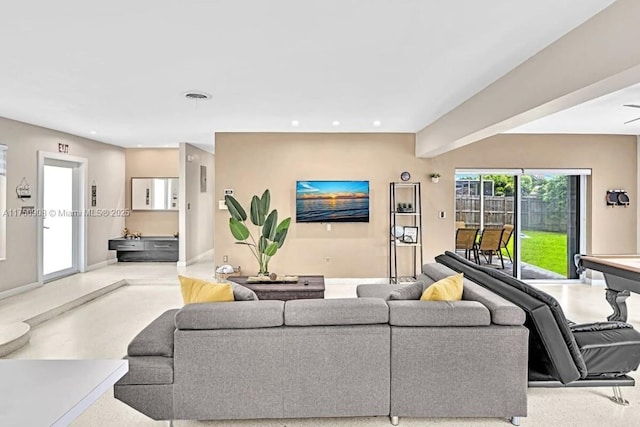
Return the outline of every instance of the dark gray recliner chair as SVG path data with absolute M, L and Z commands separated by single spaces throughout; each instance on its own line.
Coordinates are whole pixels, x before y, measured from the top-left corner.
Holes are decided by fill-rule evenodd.
M 616 403 L 627 404 L 621 395 L 619 386 L 635 386 L 635 380 L 626 374 L 637 369 L 640 363 L 640 333 L 629 324 L 617 321 L 599 322 L 584 324 L 576 324 L 567 320 L 558 302 L 550 295 L 502 272 L 490 268 L 478 266 L 450 251 L 436 257 L 436 261 L 456 271 L 464 273 L 465 277 L 479 284 L 522 308 L 526 314 L 525 326 L 529 329 L 529 387 L 588 387 L 611 386 L 615 389 L 613 399 Z

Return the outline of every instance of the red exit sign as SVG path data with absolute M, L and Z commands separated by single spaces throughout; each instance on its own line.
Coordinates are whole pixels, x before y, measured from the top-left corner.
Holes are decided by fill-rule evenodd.
M 68 154 L 69 152 L 69 146 L 68 144 L 58 143 L 58 150 L 61 154 L 62 153 Z

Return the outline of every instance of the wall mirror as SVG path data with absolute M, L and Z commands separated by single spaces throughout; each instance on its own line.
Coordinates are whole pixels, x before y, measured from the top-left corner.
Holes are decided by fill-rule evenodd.
M 131 178 L 131 210 L 178 210 L 178 178 Z
M 3 145 L 0 145 L 0 260 L 6 259 L 6 215 L 5 215 L 7 207 L 6 203 L 7 173 L 6 162 L 7 146 Z

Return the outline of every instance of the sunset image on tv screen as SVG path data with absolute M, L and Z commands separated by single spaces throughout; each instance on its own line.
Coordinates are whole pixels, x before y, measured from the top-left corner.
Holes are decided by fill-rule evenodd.
M 296 187 L 296 222 L 369 222 L 369 181 L 298 181 Z

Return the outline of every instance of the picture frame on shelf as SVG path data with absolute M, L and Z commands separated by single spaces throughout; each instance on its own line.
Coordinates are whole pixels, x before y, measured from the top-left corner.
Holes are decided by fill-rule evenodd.
M 404 226 L 404 232 L 403 237 L 402 239 L 404 243 L 419 243 L 418 240 L 418 227 L 416 226 Z

